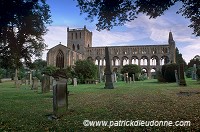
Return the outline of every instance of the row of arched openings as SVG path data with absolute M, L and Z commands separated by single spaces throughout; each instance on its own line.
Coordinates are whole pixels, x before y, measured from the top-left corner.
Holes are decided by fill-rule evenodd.
M 150 60 L 147 59 L 149 58 L 145 56 L 141 57 L 140 61 L 138 58 L 139 57 L 133 57 L 130 59 L 127 57 L 126 56 L 122 57 L 122 58 L 121 60 L 120 58 L 116 56 L 112 58 L 112 60 L 111 65 L 114 66 L 118 66 L 122 65 L 122 66 L 130 64 L 143 65 L 145 66 L 148 65 L 148 61 L 151 61 L 149 62 L 151 66 L 162 65 L 167 64 L 169 62 L 169 58 L 166 56 L 162 56 L 160 59 L 156 56 L 152 56 Z M 95 63 L 96 65 L 105 66 L 105 61 L 104 57 L 102 60 L 99 56 L 95 58 Z M 89 57 L 87 58 L 93 61 L 92 57 Z

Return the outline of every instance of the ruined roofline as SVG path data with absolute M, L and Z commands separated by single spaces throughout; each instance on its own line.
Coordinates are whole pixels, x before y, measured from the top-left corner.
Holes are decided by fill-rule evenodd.
M 161 44 L 163 45 L 131 45 L 127 46 L 129 45 L 123 46 L 108 46 L 94 47 L 86 47 L 89 48 L 103 48 L 107 47 L 112 48 L 117 48 L 121 47 L 119 48 L 128 47 L 157 47 L 164 46 L 168 47 L 170 45 L 166 44 Z

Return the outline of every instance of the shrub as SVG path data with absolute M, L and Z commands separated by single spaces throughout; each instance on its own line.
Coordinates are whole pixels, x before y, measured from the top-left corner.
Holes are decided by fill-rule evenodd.
M 156 74 L 158 82 L 166 82 L 163 76 L 161 71 L 157 71 Z
M 193 67 L 191 67 L 187 69 L 186 72 L 186 76 L 187 78 L 191 78 L 192 76 Z
M 199 81 L 200 79 L 200 68 L 198 68 L 196 72 L 198 79 Z
M 85 83 L 85 79 L 96 79 L 97 77 L 97 72 L 98 68 L 97 67 L 92 61 L 88 60 L 79 60 L 75 62 L 75 66 L 74 69 L 75 73 L 78 78 L 78 83 Z
M 174 63 L 170 64 L 164 65 L 163 64 L 161 73 L 158 72 L 157 74 L 158 78 L 158 81 L 161 82 L 176 82 L 175 74 L 175 70 L 179 71 L 178 70 L 178 65 Z
M 121 72 L 122 74 L 127 73 L 128 73 L 128 76 L 131 77 L 132 77 L 133 73 L 134 74 L 136 82 L 138 79 L 139 81 L 139 76 L 140 74 L 138 73 L 141 73 L 141 69 L 138 65 L 132 64 L 128 64 L 130 65 L 126 65 L 122 67 Z

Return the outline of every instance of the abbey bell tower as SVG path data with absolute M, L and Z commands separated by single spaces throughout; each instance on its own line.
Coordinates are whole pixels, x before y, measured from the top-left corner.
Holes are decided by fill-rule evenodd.
M 71 29 L 70 30 L 68 26 L 67 31 L 67 47 L 74 51 L 78 52 L 82 54 L 84 54 L 86 46 L 87 47 L 92 47 L 92 32 L 91 32 L 85 28 L 87 27 L 85 25 L 84 28 Z

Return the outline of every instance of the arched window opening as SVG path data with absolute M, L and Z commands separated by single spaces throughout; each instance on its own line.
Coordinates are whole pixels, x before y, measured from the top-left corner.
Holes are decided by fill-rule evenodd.
M 56 67 L 61 68 L 59 69 L 64 68 L 64 55 L 62 51 L 60 50 L 59 50 L 57 55 L 56 58 Z
M 77 46 L 77 50 L 81 49 L 80 48 L 79 43 Z
M 132 60 L 131 64 L 135 64 L 138 65 L 138 58 L 132 58 Z
M 75 45 L 73 43 L 73 47 L 72 45 L 73 48 L 73 51 L 75 51 Z

